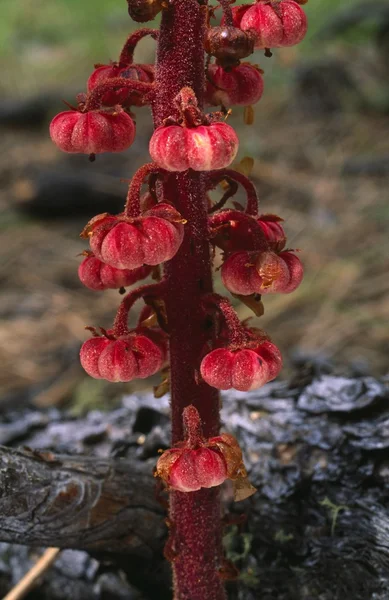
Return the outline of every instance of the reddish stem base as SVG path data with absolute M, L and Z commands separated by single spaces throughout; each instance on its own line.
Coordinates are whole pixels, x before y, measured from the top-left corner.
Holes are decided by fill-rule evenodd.
M 171 492 L 170 507 L 171 518 L 174 518 L 174 528 L 172 532 L 174 536 L 174 550 L 177 554 L 174 563 L 174 585 L 175 591 L 174 600 L 225 600 L 226 597 L 218 570 L 221 559 L 221 550 L 215 553 L 215 548 L 221 549 L 220 488 L 210 488 L 191 493 Z
M 174 175 L 165 190 L 166 194 L 175 193 L 175 206 L 187 221 L 184 240 L 177 254 L 165 267 L 166 289 L 166 307 L 170 333 L 172 434 L 173 445 L 184 438 L 182 412 L 186 406 L 193 404 L 201 414 L 204 437 L 217 436 L 219 429 L 219 396 L 217 390 L 195 380 L 195 371 L 199 364 L 199 356 L 208 336 L 206 319 L 201 304 L 204 295 L 212 291 L 212 279 L 210 253 L 207 231 L 207 209 L 202 175 L 190 171 L 179 175 Z M 171 492 L 169 514 L 172 525 L 173 546 L 176 557 L 173 564 L 174 590 L 174 600 L 225 600 L 224 587 L 217 571 L 222 557 L 221 538 L 221 513 L 219 488 L 211 488 L 189 493 Z

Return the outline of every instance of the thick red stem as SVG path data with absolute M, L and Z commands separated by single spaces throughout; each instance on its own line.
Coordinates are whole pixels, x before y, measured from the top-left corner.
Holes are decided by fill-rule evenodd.
M 219 430 L 219 400 L 217 391 L 204 383 L 197 383 L 196 376 L 202 349 L 209 337 L 206 320 L 200 306 L 203 295 L 212 292 L 212 278 L 207 215 L 207 203 L 203 173 L 188 171 L 183 173 L 170 175 L 164 187 L 164 194 L 187 221 L 184 240 L 177 254 L 165 267 L 166 294 L 165 298 L 170 337 L 172 424 L 172 445 L 184 439 L 183 424 L 183 409 L 192 403 L 199 411 L 205 437 L 216 436 Z M 174 600 L 226 600 L 225 592 L 218 571 L 222 559 L 220 491 L 217 487 L 189 493 L 170 492 L 170 513 L 172 541 L 176 557 L 173 563 L 174 585 Z M 168 117 L 180 117 L 174 99 L 183 87 L 190 86 L 194 91 L 202 108 L 205 83 L 205 72 L 203 42 L 206 29 L 206 8 L 196 0 L 172 0 L 163 12 L 158 46 L 156 80 L 156 93 L 153 103 L 154 122 L 157 127 Z

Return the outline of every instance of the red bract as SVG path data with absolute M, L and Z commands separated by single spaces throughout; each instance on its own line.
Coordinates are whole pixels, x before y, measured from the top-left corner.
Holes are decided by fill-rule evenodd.
M 151 267 L 146 266 L 142 266 L 137 269 L 132 270 L 124 269 L 118 269 L 104 263 L 93 255 L 86 257 L 79 266 L 78 272 L 79 278 L 84 285 L 90 289 L 96 291 L 101 291 L 107 289 L 118 289 L 129 286 L 140 280 L 146 278 L 151 272 Z
M 259 69 L 248 63 L 243 63 L 227 71 L 221 66 L 214 64 L 209 65 L 206 93 L 206 102 L 212 106 L 222 105 L 227 107 L 233 105 L 242 106 L 246 106 L 254 104 L 259 101 L 263 93 L 264 85 L 262 76 Z
M 82 234 L 83 237 L 89 237 L 91 250 L 101 261 L 118 269 L 136 269 L 145 264 L 154 266 L 171 259 L 175 255 L 183 240 L 184 230 L 182 218 L 177 211 L 167 204 L 158 204 L 140 217 L 132 219 L 121 216 L 102 215 L 92 220 L 87 226 Z
M 80 358 L 82 366 L 89 375 L 97 379 L 105 379 L 111 382 L 128 382 L 137 378 L 146 378 L 158 372 L 162 367 L 166 359 L 166 339 L 162 332 L 140 328 L 118 338 L 96 337 L 89 340 L 82 345 L 80 352 Z
M 302 41 L 307 31 L 307 19 L 303 10 L 299 4 L 293 0 L 259 0 L 246 10 L 235 14 L 238 21 L 240 19 L 239 25 L 242 30 L 250 31 L 255 31 L 256 35 L 255 46 L 256 49 L 291 46 L 297 44 Z
M 241 295 L 280 293 L 289 293 L 295 290 L 301 282 L 303 277 L 303 267 L 298 257 L 290 252 L 284 252 L 277 254 L 271 251 L 259 253 L 241 251 L 234 253 L 227 258 L 222 267 L 221 274 L 223 283 L 230 292 Z
M 225 390 L 233 388 L 240 391 L 249 391 L 260 387 L 277 376 L 282 367 L 282 360 L 281 355 L 277 347 L 269 341 L 265 341 L 255 348 L 244 348 L 236 350 L 230 350 L 226 348 L 219 348 L 212 351 L 204 357 L 201 363 L 200 370 L 202 377 L 207 384 L 218 389 Z
M 114 109 L 96 110 L 82 113 L 76 110 L 64 111 L 55 116 L 50 125 L 50 135 L 53 141 L 62 151 L 72 153 L 97 154 L 107 152 L 120 152 L 128 148 L 133 143 L 135 136 L 135 124 L 129 115 L 118 106 Z
M 152 83 L 154 79 L 154 67 L 151 65 L 139 65 L 135 64 L 127 65 L 121 65 L 114 63 L 110 65 L 104 65 L 96 68 L 89 78 L 87 85 L 88 91 L 92 91 L 96 86 L 112 78 L 120 77 L 134 81 L 138 81 L 146 83 Z M 114 91 L 110 91 L 103 95 L 101 102 L 107 106 L 123 105 L 124 106 L 144 106 L 147 102 L 144 95 L 137 91 L 125 89 L 119 89 Z
M 169 171 L 184 171 L 191 169 L 198 171 L 209 171 L 226 167 L 233 161 L 238 151 L 239 141 L 235 132 L 227 123 L 217 122 L 209 125 L 201 125 L 197 127 L 183 127 L 178 125 L 162 126 L 156 129 L 150 141 L 149 151 L 151 156 L 156 163 Z

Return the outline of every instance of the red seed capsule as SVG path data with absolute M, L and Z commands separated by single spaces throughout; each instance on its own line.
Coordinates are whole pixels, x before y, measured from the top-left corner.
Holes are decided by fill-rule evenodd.
M 166 450 L 159 459 L 156 466 L 156 476 L 160 477 L 169 488 L 182 492 L 192 492 L 200 489 L 218 486 L 228 478 L 235 480 L 247 476 L 242 459 L 242 453 L 236 440 L 231 434 L 222 434 L 216 437 L 205 439 L 202 433 L 201 422 L 198 411 L 192 404 L 184 408 L 183 415 L 185 440 L 177 443 L 176 447 Z
M 219 348 L 212 351 L 204 357 L 201 363 L 200 370 L 202 376 L 205 382 L 209 385 L 218 389 L 225 390 L 233 388 L 242 391 L 246 391 L 257 389 L 276 377 L 282 368 L 282 360 L 281 355 L 277 347 L 269 341 L 265 341 L 256 348 L 244 348 L 232 351 L 226 348 Z
M 132 270 L 124 269 L 118 269 L 104 263 L 93 255 L 86 257 L 79 266 L 78 273 L 80 281 L 88 288 L 95 291 L 100 291 L 108 289 L 118 289 L 129 286 L 140 280 L 144 279 L 150 275 L 152 269 L 148 266 L 142 266 L 137 269 Z
M 221 274 L 223 283 L 230 292 L 241 295 L 280 293 L 289 293 L 295 290 L 301 282 L 303 277 L 303 268 L 298 257 L 290 252 L 284 252 L 279 255 L 271 251 L 258 253 L 241 251 L 233 254 L 227 258 L 222 267 Z
M 189 128 L 176 125 L 162 126 L 156 129 L 150 141 L 149 151 L 152 158 L 158 165 L 170 171 L 177 171 L 181 172 L 190 169 L 197 171 L 209 171 L 226 167 L 233 161 L 238 151 L 239 141 L 233 128 L 224 122 L 217 122 L 212 124 Z
M 80 358 L 81 364 L 84 369 L 91 377 L 99 379 L 101 378 L 99 367 L 99 359 L 104 350 L 110 345 L 111 341 L 105 337 L 94 337 L 83 344 L 80 351 Z
M 96 68 L 89 78 L 87 83 L 88 91 L 92 91 L 100 84 L 112 78 L 121 77 L 125 79 L 147 83 L 152 83 L 154 80 L 154 69 L 152 65 L 140 65 L 134 64 L 123 66 L 114 63 L 110 65 L 104 65 Z M 122 105 L 123 106 L 144 106 L 147 102 L 145 95 L 135 90 L 120 89 L 109 91 L 103 95 L 101 101 L 103 105 L 108 106 Z
M 267 214 L 260 216 L 257 220 L 257 222 L 262 229 L 271 247 L 279 251 L 285 246 L 286 240 L 286 235 L 284 230 L 281 224 L 282 219 L 281 219 L 275 215 Z
M 137 378 L 145 378 L 154 374 L 162 368 L 166 358 L 166 338 L 162 332 L 138 329 L 122 337 L 110 339 L 104 337 L 92 338 L 83 344 L 80 351 L 80 358 L 82 366 L 89 375 L 98 379 L 105 379 L 111 382 L 127 382 Z
M 290 46 L 297 44 L 305 37 L 307 30 L 307 19 L 303 10 L 299 4 L 293 0 L 259 0 L 242 14 L 239 14 L 240 21 L 239 25 L 242 30 L 247 31 L 255 31 L 256 36 L 255 43 L 255 48 L 259 49 Z
M 103 262 L 118 269 L 136 269 L 144 265 L 157 265 L 169 260 L 175 255 L 182 242 L 184 234 L 184 228 L 182 218 L 176 210 L 167 204 L 158 204 L 138 218 L 125 220 L 120 216 L 103 215 L 99 218 L 94 218 L 81 235 L 89 238 L 92 253 Z
M 286 263 L 289 273 L 289 280 L 288 282 L 282 291 L 282 293 L 291 293 L 299 286 L 302 281 L 304 275 L 304 271 L 303 266 L 299 258 L 295 254 L 291 252 L 286 251 L 280 253 L 279 256 Z
M 165 451 L 159 459 L 157 463 L 157 475 L 161 477 L 170 488 L 183 492 L 191 492 L 196 491 L 202 488 L 208 488 L 217 486 L 224 482 L 228 477 L 226 463 L 220 452 L 205 447 L 201 447 L 197 449 L 181 448 L 175 448 Z
M 206 92 L 206 102 L 210 105 L 215 106 L 222 105 L 226 107 L 233 106 L 245 106 L 252 105 L 259 101 L 263 93 L 264 85 L 262 75 L 258 69 L 252 65 L 247 63 L 243 63 L 227 71 L 221 66 L 214 64 L 209 65 L 208 70 L 208 76 Z
M 52 140 L 62 151 L 70 153 L 98 154 L 108 152 L 120 152 L 128 148 L 133 143 L 135 136 L 135 124 L 129 115 L 121 109 L 116 107 L 115 109 L 95 110 L 83 113 L 75 110 L 64 111 L 55 116 L 50 125 L 50 135 Z

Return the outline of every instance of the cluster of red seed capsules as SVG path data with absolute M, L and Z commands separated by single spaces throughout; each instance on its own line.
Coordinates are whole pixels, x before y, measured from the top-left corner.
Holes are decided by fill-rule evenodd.
M 220 26 L 208 28 L 204 44 L 207 60 L 206 105 L 222 107 L 220 111 L 206 114 L 199 108 L 193 89 L 183 88 L 175 100 L 175 113 L 153 132 L 149 149 L 153 161 L 139 169 L 131 181 L 124 210 L 120 215 L 101 214 L 93 218 L 81 234 L 91 245 L 78 269 L 81 282 L 92 290 L 118 289 L 125 294 L 125 288 L 151 275 L 155 282 L 132 290 L 123 297 L 111 330 L 91 328 L 93 337 L 82 345 L 80 354 L 82 366 L 94 378 L 125 382 L 168 371 L 169 326 L 164 309 L 165 284 L 158 266 L 173 258 L 179 249 L 185 234 L 185 221 L 174 206 L 174 199 L 161 196 L 162 185 L 172 172 L 203 171 L 208 192 L 222 183 L 226 192 L 215 206 L 209 200 L 209 233 L 211 245 L 223 252 L 221 275 L 225 288 L 258 312 L 261 296 L 273 293 L 290 293 L 300 284 L 303 274 L 301 262 L 293 250 L 286 248 L 286 236 L 279 217 L 270 214 L 258 215 L 256 190 L 243 174 L 228 168 L 238 152 L 238 139 L 232 127 L 224 121 L 230 106 L 252 106 L 261 98 L 263 91 L 263 72 L 255 65 L 241 61 L 260 48 L 270 57 L 270 48 L 294 45 L 301 41 L 306 33 L 307 21 L 301 6 L 306 0 L 258 0 L 254 3 L 231 8 L 228 1 L 221 2 L 224 15 Z M 55 116 L 50 127 L 51 138 L 65 152 L 88 154 L 93 161 L 97 153 L 124 151 L 133 143 L 135 136 L 133 108 L 153 103 L 155 91 L 154 66 L 134 63 L 134 51 L 138 42 L 148 34 L 158 40 L 158 30 L 144 28 L 129 36 L 117 62 L 96 66 L 87 83 L 87 93 L 77 95 L 77 105 Z M 278 375 L 282 365 L 281 353 L 264 332 L 240 322 L 228 299 L 212 293 L 203 298 L 204 319 L 212 322 L 208 342 L 194 367 L 197 378 L 220 390 L 234 389 L 246 391 L 258 388 Z M 190 407 L 183 412 L 186 440 L 166 452 L 158 460 L 157 473 L 170 488 L 186 492 L 218 485 L 227 478 L 236 479 L 245 475 L 241 451 L 233 437 L 226 434 L 207 440 L 203 438 L 197 409 Z M 162 0 L 128 0 L 130 17 L 139 22 L 151 20 L 165 7 Z M 236 191 L 240 184 L 247 194 L 246 207 L 223 208 Z M 128 313 L 138 299 L 145 301 L 136 328 L 128 329 Z M 148 184 L 148 191 L 142 195 L 143 184 Z

